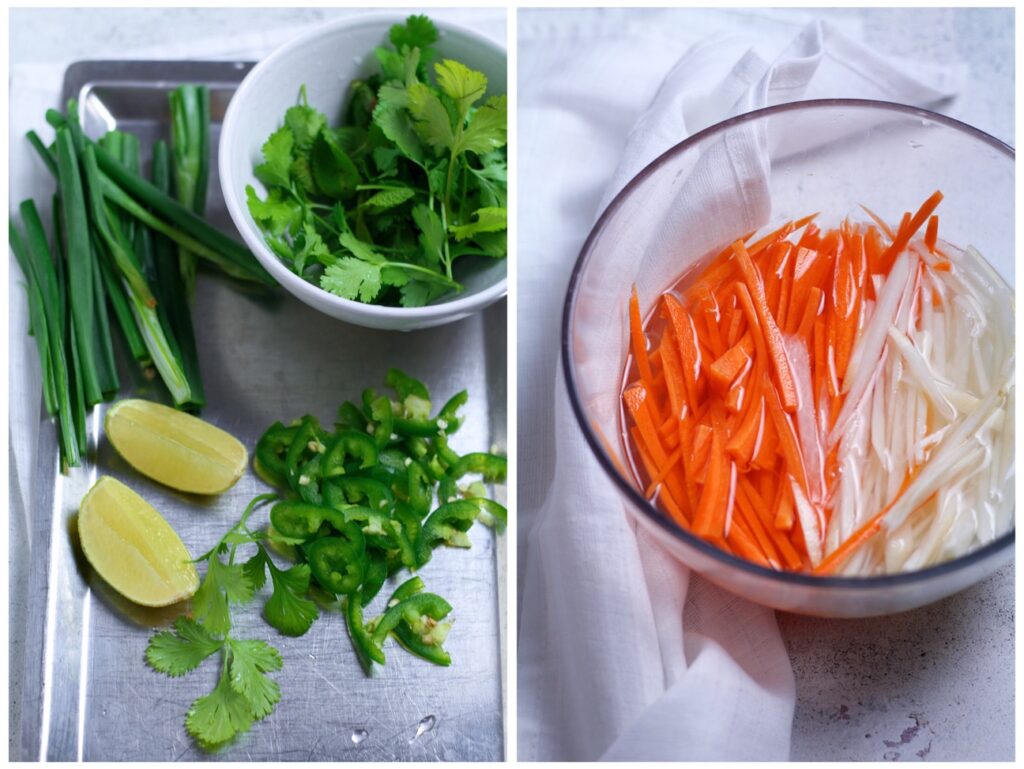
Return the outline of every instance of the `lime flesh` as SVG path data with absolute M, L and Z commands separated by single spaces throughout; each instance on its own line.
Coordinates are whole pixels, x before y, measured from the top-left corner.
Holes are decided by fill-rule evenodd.
M 107 437 L 119 454 L 134 468 L 148 477 L 174 489 L 195 494 L 218 494 L 230 488 L 244 473 L 248 459 L 247 451 L 241 442 L 228 433 L 196 417 L 161 404 L 130 398 L 114 404 L 107 412 L 105 423 Z
M 154 607 L 167 606 L 192 596 L 199 587 L 199 578 L 188 551 L 179 536 L 163 517 L 139 495 L 114 478 L 104 476 L 97 481 L 82 500 L 78 518 L 79 537 L 86 558 L 100 576 L 118 592 L 137 604 Z

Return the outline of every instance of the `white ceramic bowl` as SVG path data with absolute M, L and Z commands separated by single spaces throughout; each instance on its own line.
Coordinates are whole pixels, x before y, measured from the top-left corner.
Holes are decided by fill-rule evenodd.
M 252 170 L 262 160 L 261 147 L 271 133 L 281 126 L 286 109 L 297 103 L 300 85 L 306 85 L 310 105 L 324 113 L 333 125 L 347 99 L 350 81 L 372 74 L 378 66 L 372 50 L 386 42 L 391 25 L 404 22 L 404 15 L 372 15 L 344 18 L 322 26 L 287 43 L 265 58 L 246 76 L 231 101 L 224 120 L 219 147 L 219 171 L 223 195 L 232 220 L 256 258 L 286 290 L 305 303 L 333 317 L 362 326 L 392 330 L 410 330 L 439 325 L 465 318 L 507 294 L 506 260 L 496 260 L 463 279 L 465 290 L 459 295 L 422 308 L 383 307 L 337 297 L 308 282 L 289 270 L 266 245 L 262 234 L 247 210 L 245 188 L 251 184 L 263 196 L 267 192 Z M 507 73 L 505 48 L 472 30 L 435 20 L 440 35 L 436 47 L 440 58 L 453 58 L 487 74 L 488 96 L 506 93 Z

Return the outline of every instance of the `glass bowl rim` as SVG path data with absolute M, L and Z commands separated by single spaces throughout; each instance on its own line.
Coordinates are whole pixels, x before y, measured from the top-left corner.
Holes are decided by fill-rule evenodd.
M 863 108 L 921 117 L 967 135 L 1007 155 L 1012 162 L 1016 155 L 1013 147 L 983 131 L 959 120 L 919 107 L 879 100 L 830 98 L 792 102 L 767 107 L 733 116 L 706 128 L 681 141 L 658 156 L 633 177 L 616 195 L 600 215 L 591 229 L 573 266 L 565 296 L 561 327 L 561 360 L 566 380 L 566 388 L 574 415 L 591 450 L 604 471 L 637 511 L 668 534 L 721 564 L 735 568 L 753 576 L 793 585 L 847 589 L 867 589 L 900 586 L 923 582 L 962 570 L 1012 546 L 1015 540 L 1015 527 L 987 544 L 957 558 L 915 571 L 862 577 L 840 576 L 818 576 L 805 573 L 770 569 L 730 554 L 692 534 L 671 521 L 645 498 L 619 472 L 588 423 L 577 385 L 571 340 L 572 320 L 581 278 L 595 244 L 610 220 L 637 187 L 669 160 L 705 140 L 736 126 L 784 113 L 825 108 Z

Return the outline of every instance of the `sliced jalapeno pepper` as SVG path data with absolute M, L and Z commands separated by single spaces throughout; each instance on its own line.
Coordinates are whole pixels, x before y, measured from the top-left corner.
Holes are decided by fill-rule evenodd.
M 286 466 L 286 456 L 299 428 L 295 426 L 286 427 L 280 422 L 276 422 L 267 429 L 257 442 L 255 451 L 254 468 L 258 475 L 271 485 L 283 488 L 288 486 Z
M 407 498 L 409 506 L 422 518 L 427 515 L 430 509 L 433 495 L 433 487 L 426 471 L 418 462 L 412 462 L 409 466 L 407 472 Z
M 444 637 L 438 642 L 427 644 L 404 623 L 400 623 L 392 631 L 401 646 L 411 653 L 434 664 L 441 666 L 450 666 L 451 658 L 449 653 L 439 644 L 443 643 Z M 450 623 L 440 623 L 437 628 L 446 628 L 441 631 L 432 630 L 431 633 L 447 635 L 447 629 L 450 629 Z
M 365 430 L 367 422 L 366 418 L 359 408 L 355 404 L 350 401 L 345 401 L 339 408 L 335 426 L 339 429 L 350 429 Z
M 424 383 L 407 375 L 403 372 L 395 368 L 390 368 L 387 373 L 385 380 L 386 384 L 394 390 L 398 396 L 400 400 L 404 400 L 411 395 L 417 396 L 423 400 L 429 401 L 430 397 L 429 392 Z
M 359 468 L 370 468 L 378 462 L 378 454 L 375 442 L 369 435 L 355 430 L 344 430 L 339 432 L 327 450 L 322 465 L 324 478 L 330 478 L 345 474 L 345 463 L 348 458 L 355 458 L 360 460 Z
M 470 541 L 467 532 L 478 516 L 479 509 L 475 501 L 459 500 L 440 505 L 425 521 L 416 543 L 418 563 L 422 566 L 430 560 L 431 552 L 434 545 L 439 542 L 458 547 L 470 547 Z
M 372 634 L 372 642 L 381 649 L 387 636 L 400 622 L 405 622 L 413 632 L 423 638 L 437 641 L 437 645 L 442 644 L 447 630 L 439 630 L 436 635 L 432 635 L 439 624 L 452 610 L 450 604 L 438 595 L 431 593 L 417 593 L 401 601 L 387 610 L 375 625 Z
M 338 536 L 319 538 L 309 544 L 306 551 L 311 570 L 318 583 L 326 590 L 335 594 L 351 594 L 358 589 L 364 578 L 367 566 L 367 558 L 363 534 L 357 523 L 346 522 L 338 530 Z
M 462 456 L 452 469 L 450 474 L 456 480 L 469 473 L 481 474 L 486 482 L 492 483 L 505 481 L 507 474 L 507 457 L 486 453 L 470 453 Z
M 286 475 L 290 488 L 298 493 L 300 485 L 307 485 L 314 480 L 306 476 L 305 483 L 302 483 L 303 477 L 302 470 L 303 466 L 316 456 L 324 452 L 327 435 L 314 417 L 307 415 L 300 422 L 293 440 L 288 448 L 285 460 Z
M 454 467 L 460 461 L 460 456 L 448 447 L 447 436 L 439 435 L 433 440 L 434 449 L 439 459 L 448 468 Z
M 404 566 L 411 569 L 417 568 L 418 562 L 413 538 L 409 536 L 406 526 L 400 521 L 396 520 L 391 520 L 385 527 L 390 533 L 397 547 L 399 562 Z M 416 529 L 418 533 L 419 526 L 417 521 Z
M 363 614 L 363 604 L 360 595 L 356 593 L 345 597 L 345 615 L 347 628 L 354 647 L 365 672 L 369 673 L 374 661 L 385 665 L 385 657 L 381 648 L 374 645 L 370 634 L 364 625 Z
M 322 464 L 323 454 L 318 453 L 300 467 L 296 490 L 302 500 L 312 504 L 320 504 L 324 501 L 321 489 L 322 479 Z
M 480 510 L 479 520 L 486 525 L 491 527 L 500 532 L 504 530 L 507 525 L 507 509 L 502 505 L 491 499 L 483 497 L 476 497 L 472 501 L 479 506 Z
M 338 511 L 329 507 L 298 501 L 287 500 L 276 503 L 271 509 L 270 520 L 274 530 L 290 540 L 310 541 L 319 533 L 324 523 L 328 523 L 337 530 L 346 525 L 345 517 Z
M 394 505 L 394 495 L 388 485 L 375 478 L 366 476 L 342 475 L 325 482 L 324 487 L 324 494 L 328 504 L 335 508 L 340 504 L 363 504 L 375 510 L 388 510 Z
M 425 589 L 425 585 L 421 577 L 417 576 L 413 576 L 405 582 L 400 585 L 392 594 L 388 601 L 387 608 L 391 608 L 406 599 L 421 592 Z
M 363 582 L 358 594 L 363 605 L 369 604 L 381 589 L 388 578 L 388 567 L 386 555 L 378 550 L 368 551 L 368 560 Z
M 450 398 L 442 408 L 435 421 L 438 428 L 441 433 L 450 435 L 455 433 L 461 426 L 463 420 L 458 414 L 458 410 L 468 402 L 468 391 L 462 390 Z

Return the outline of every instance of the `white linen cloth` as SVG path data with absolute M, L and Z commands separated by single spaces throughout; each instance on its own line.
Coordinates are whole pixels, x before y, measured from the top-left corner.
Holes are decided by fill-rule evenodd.
M 963 73 L 959 68 L 917 66 L 889 61 L 825 23 L 814 21 L 797 32 L 792 23 L 767 22 L 757 13 L 729 18 L 735 33 L 722 34 L 723 13 L 691 11 L 557 13 L 520 11 L 518 58 L 520 190 L 519 267 L 519 543 L 518 755 L 521 760 L 788 760 L 795 695 L 792 671 L 772 611 L 736 598 L 687 571 L 626 517 L 621 498 L 585 445 L 566 397 L 563 373 L 557 367 L 560 313 L 567 277 L 593 220 L 628 180 L 658 155 L 692 133 L 729 116 L 775 104 L 808 98 L 859 97 L 936 107 L 955 93 Z M 735 155 L 723 158 L 748 176 L 765 172 L 756 154 Z

